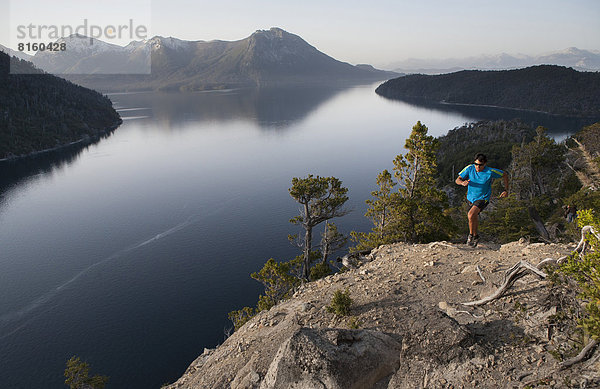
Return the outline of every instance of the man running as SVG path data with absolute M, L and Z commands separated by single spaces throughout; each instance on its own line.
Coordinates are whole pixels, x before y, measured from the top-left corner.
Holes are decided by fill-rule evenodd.
M 502 177 L 504 181 L 504 190 L 499 197 L 507 197 L 509 186 L 509 181 L 507 173 L 499 169 L 486 167 L 487 158 L 484 154 L 478 153 L 475 157 L 474 164 L 469 165 L 460 172 L 456 180 L 456 184 L 468 187 L 467 194 L 467 198 L 470 208 L 468 212 L 469 230 L 470 232 L 467 241 L 467 245 L 473 247 L 477 246 L 479 238 L 478 233 L 479 213 L 485 209 L 489 203 L 491 196 L 491 186 L 494 179 Z

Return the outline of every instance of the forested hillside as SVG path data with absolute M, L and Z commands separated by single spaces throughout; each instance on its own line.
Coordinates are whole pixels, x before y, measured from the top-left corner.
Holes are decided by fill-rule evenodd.
M 511 152 L 513 145 L 531 141 L 535 135 L 535 130 L 517 120 L 507 121 L 500 120 L 495 122 L 485 121 L 467 124 L 449 131 L 447 135 L 439 137 L 440 147 L 437 152 L 438 170 L 438 181 L 441 186 L 448 184 L 454 185 L 454 181 L 461 169 L 472 162 L 476 153 L 481 152 L 487 155 L 490 165 L 503 170 L 508 168 L 512 158 Z
M 41 72 L 30 63 L 0 52 L 0 159 L 25 155 L 38 151 L 54 148 L 84 139 L 94 138 L 102 134 L 110 128 L 115 128 L 122 120 L 113 108 L 109 99 L 97 92 L 73 84 L 60 78 Z M 13 66 L 18 68 L 20 72 L 29 74 L 9 74 L 11 62 Z
M 600 117 L 600 72 L 579 72 L 569 68 L 551 65 L 542 65 L 521 69 L 505 71 L 462 71 L 454 73 L 438 75 L 410 75 L 387 81 L 376 89 L 376 93 L 385 97 L 395 99 L 417 98 L 459 104 L 487 105 L 546 112 L 554 114 L 588 117 Z

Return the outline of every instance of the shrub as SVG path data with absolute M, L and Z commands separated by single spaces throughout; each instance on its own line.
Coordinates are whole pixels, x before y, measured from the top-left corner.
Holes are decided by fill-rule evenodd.
M 347 288 L 345 291 L 337 290 L 334 293 L 331 303 L 327 308 L 328 312 L 336 314 L 338 316 L 345 316 L 349 315 L 351 306 L 353 302 L 350 296 L 350 292 Z
M 229 312 L 228 315 L 229 320 L 231 320 L 234 325 L 234 331 L 236 331 L 244 325 L 248 321 L 258 313 L 258 311 L 251 307 L 245 307 L 241 309 Z
M 331 269 L 327 263 L 317 263 L 317 264 L 313 266 L 310 270 L 310 280 L 313 281 L 320 279 L 329 275 L 332 273 Z
M 293 274 L 298 272 L 303 257 L 299 256 L 292 260 L 285 262 L 278 262 L 272 258 L 268 260 L 260 271 L 252 273 L 251 277 L 264 285 L 265 289 L 265 294 L 259 296 L 256 308 L 248 307 L 229 312 L 228 318 L 233 322 L 235 332 L 259 312 L 270 309 L 282 300 L 289 298 L 294 288 L 300 283 L 300 279 Z
M 351 329 L 359 329 L 362 324 L 362 322 L 355 316 L 353 316 L 349 318 L 348 323 L 348 327 Z
M 65 384 L 67 385 L 72 389 L 103 389 L 106 383 L 110 378 L 106 376 L 95 375 L 89 378 L 90 365 L 86 362 L 82 362 L 79 357 L 73 356 L 67 361 L 64 373 L 65 378 Z
M 500 243 L 505 243 L 513 241 L 527 235 L 531 236 L 537 234 L 528 214 L 527 206 L 525 202 L 517 199 L 515 195 L 511 194 L 507 198 L 501 199 L 497 202 L 495 208 L 489 210 L 484 220 L 482 217 L 480 228 L 481 232 L 494 236 Z
M 565 274 L 572 277 L 577 283 L 581 289 L 581 297 L 584 302 L 587 314 L 580 321 L 580 325 L 589 336 L 594 339 L 600 340 L 600 241 L 590 233 L 587 238 L 590 245 L 593 250 L 583 254 L 574 253 L 567 262 L 560 266 L 560 271 Z M 590 210 L 579 211 L 578 224 L 581 227 L 588 225 L 593 226 L 596 232 L 600 232 L 600 219 Z
M 251 274 L 252 278 L 262 283 L 265 288 L 265 295 L 259 296 L 258 311 L 267 310 L 282 300 L 289 298 L 294 287 L 300 284 L 300 280 L 293 274 L 297 272 L 303 257 L 297 257 L 296 259 L 285 262 L 278 262 L 271 258 L 268 260 L 260 271 Z

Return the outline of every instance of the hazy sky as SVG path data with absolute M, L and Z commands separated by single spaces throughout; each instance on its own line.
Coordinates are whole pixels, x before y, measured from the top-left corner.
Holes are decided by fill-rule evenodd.
M 150 35 L 172 36 L 188 40 L 241 40 L 256 30 L 276 26 L 298 35 L 320 50 L 340 60 L 355 63 L 370 63 L 381 66 L 400 59 L 464 57 L 505 52 L 511 54 L 537 54 L 564 49 L 573 46 L 583 49 L 600 50 L 600 0 L 492 0 L 400 0 L 346 1 L 306 0 L 293 2 L 289 0 L 228 0 L 206 1 L 166 0 L 94 1 L 0 0 L 0 44 L 16 46 L 17 25 L 81 25 L 84 19 L 99 26 L 126 24 L 131 19 L 147 27 Z M 112 43 L 125 44 L 128 39 L 112 39 Z

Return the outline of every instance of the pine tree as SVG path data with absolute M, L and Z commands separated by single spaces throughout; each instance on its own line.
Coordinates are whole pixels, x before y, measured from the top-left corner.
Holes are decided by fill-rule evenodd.
M 373 222 L 374 226 L 370 233 L 352 232 L 352 239 L 358 243 L 355 250 L 364 250 L 371 249 L 380 245 L 394 242 L 398 238 L 394 233 L 394 229 L 393 210 L 399 198 L 399 194 L 392 189 L 398 184 L 394 182 L 392 174 L 386 169 L 377 176 L 376 183 L 380 189 L 370 192 L 374 199 L 369 199 L 365 201 L 369 207 L 365 215 L 368 218 Z
M 270 258 L 259 271 L 251 274 L 252 278 L 260 282 L 264 285 L 264 294 L 259 296 L 256 308 L 252 307 L 243 307 L 242 309 L 229 312 L 228 317 L 234 325 L 235 332 L 248 321 L 261 311 L 269 309 L 281 301 L 289 298 L 294 288 L 301 282 L 297 276 L 298 270 L 302 263 L 303 257 L 299 256 L 294 259 L 286 262 L 278 262 L 274 259 Z
M 408 153 L 398 155 L 394 160 L 394 176 L 399 182 L 399 191 L 394 193 L 393 188 L 396 184 L 393 180 L 391 173 L 385 170 L 376 177 L 379 189 L 370 193 L 375 198 L 365 201 L 369 206 L 365 216 L 373 221 L 374 227 L 371 233 L 352 232 L 352 239 L 358 242 L 354 250 L 370 249 L 377 246 L 398 241 L 413 242 L 424 242 L 446 238 L 452 229 L 452 223 L 451 218 L 443 212 L 448 203 L 446 193 L 436 187 L 435 176 L 437 167 L 436 158 L 436 152 L 439 146 L 438 141 L 432 136 L 427 135 L 428 128 L 418 121 L 404 145 Z
M 265 294 L 260 296 L 257 306 L 258 311 L 269 309 L 280 301 L 288 298 L 293 288 L 299 284 L 300 280 L 294 275 L 303 258 L 299 257 L 291 261 L 285 262 L 278 262 L 271 258 L 268 260 L 260 271 L 251 274 L 252 278 L 262 283 L 265 288 Z
M 532 141 L 527 143 L 523 142 L 520 146 L 512 146 L 512 161 L 510 166 L 511 178 L 511 191 L 515 196 L 502 201 L 509 202 L 511 206 L 500 204 L 496 207 L 490 209 L 488 213 L 489 220 L 485 220 L 482 224 L 482 231 L 490 233 L 504 242 L 519 238 L 519 234 L 524 235 L 537 233 L 543 240 L 547 241 L 551 239 L 550 232 L 546 229 L 545 222 L 554 214 L 561 214 L 561 209 L 556 204 L 556 198 L 568 176 L 564 170 L 565 153 L 566 149 L 557 144 L 554 140 L 546 135 L 546 128 L 539 126 L 536 130 L 536 135 Z M 522 210 L 526 210 L 529 217 L 522 217 Z M 500 220 L 504 220 L 504 222 L 496 223 Z M 521 212 L 515 212 L 518 208 Z M 510 218 L 510 223 L 506 222 Z
M 531 200 L 537 197 L 547 195 L 554 195 L 559 187 L 559 183 L 563 175 L 561 172 L 561 167 L 564 160 L 565 149 L 557 144 L 554 140 L 546 135 L 546 128 L 539 126 L 536 130 L 536 136 L 532 142 L 518 146 L 514 146 L 512 150 L 511 177 L 512 175 L 512 191 L 517 194 L 517 198 L 525 200 Z
M 439 147 L 439 142 L 432 136 L 427 135 L 428 128 L 419 121 L 413 127 L 410 137 L 406 140 L 405 147 L 408 151 L 405 155 L 399 154 L 394 161 L 394 174 L 400 185 L 399 194 L 399 199 L 394 207 L 393 215 L 396 232 L 402 241 L 413 242 L 426 242 L 446 237 L 451 225 L 451 219 L 444 213 L 444 209 L 447 205 L 447 198 L 446 193 L 436 187 L 435 176 L 437 167 L 436 158 L 436 152 Z
M 303 255 L 303 260 L 302 277 L 307 280 L 309 279 L 309 268 L 311 264 L 312 240 L 312 230 L 317 225 L 332 218 L 345 215 L 347 212 L 342 209 L 343 206 L 348 199 L 346 195 L 348 189 L 342 186 L 342 182 L 338 179 L 334 177 L 315 177 L 309 175 L 305 178 L 292 178 L 292 186 L 289 190 L 290 195 L 302 206 L 300 214 L 290 220 L 291 223 L 300 225 L 304 228 L 305 232 L 304 240 L 302 241 Z
M 600 342 L 600 241 L 597 236 L 600 230 L 600 218 L 594 210 L 589 209 L 580 211 L 577 224 L 582 228 L 586 226 L 592 227 L 586 238 L 587 243 L 591 249 L 586 252 L 580 253 L 573 253 L 566 262 L 559 266 L 559 271 L 562 273 L 573 278 L 577 283 L 581 291 L 580 297 L 586 309 L 586 314 L 580 321 L 580 325 L 586 335 L 595 340 Z

